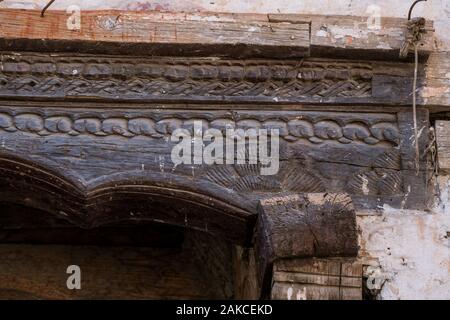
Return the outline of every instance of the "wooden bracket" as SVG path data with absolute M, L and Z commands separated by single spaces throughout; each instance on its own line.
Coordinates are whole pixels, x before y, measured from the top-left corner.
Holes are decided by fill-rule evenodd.
M 345 194 L 315 193 L 307 194 L 293 194 L 261 200 L 259 207 L 259 221 L 257 225 L 256 256 L 258 260 L 259 275 L 262 297 L 280 298 L 279 280 L 283 283 L 285 268 L 281 266 L 289 265 L 292 272 L 296 272 L 296 264 L 292 265 L 292 259 L 299 261 L 300 271 L 313 274 L 312 270 L 319 268 L 323 273 L 328 268 L 334 268 L 342 263 L 349 263 L 348 257 L 356 257 L 358 252 L 355 211 L 350 197 Z M 313 260 L 306 260 L 314 257 L 329 258 L 338 257 L 334 263 L 325 261 L 321 267 L 316 267 Z M 316 281 L 314 285 L 335 286 L 334 278 L 328 282 Z M 333 277 L 340 277 L 340 271 L 334 273 Z M 308 298 L 319 298 L 314 294 Z M 308 279 L 302 279 L 299 283 Z M 341 283 L 339 281 L 338 292 Z

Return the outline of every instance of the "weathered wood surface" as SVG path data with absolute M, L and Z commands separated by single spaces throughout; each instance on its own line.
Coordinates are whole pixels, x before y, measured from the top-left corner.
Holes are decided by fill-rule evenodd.
M 81 30 L 68 30 L 67 21 L 72 14 L 59 11 L 47 11 L 45 18 L 40 18 L 40 11 L 4 9 L 0 11 L 0 37 L 4 38 L 2 47 L 17 50 L 23 48 L 45 50 L 73 50 L 105 52 L 113 50 L 136 54 L 146 53 L 152 55 L 195 54 L 209 55 L 213 48 L 216 55 L 237 56 L 241 57 L 247 55 L 287 57 L 301 57 L 309 54 L 309 43 L 315 55 L 351 56 L 355 58 L 398 59 L 398 52 L 403 42 L 406 29 L 406 19 L 390 18 L 382 18 L 379 28 L 373 29 L 366 17 L 297 15 L 272 14 L 268 15 L 249 14 L 185 13 L 152 13 L 113 11 L 82 11 Z M 433 49 L 432 32 L 424 38 L 423 44 L 420 48 L 421 54 L 426 55 Z M 89 42 L 96 45 L 88 46 L 85 42 Z M 432 23 L 427 27 L 432 30 Z
M 355 257 L 358 252 L 358 244 L 356 226 L 356 217 L 351 198 L 345 194 L 319 193 L 312 193 L 308 194 L 293 194 L 268 198 L 260 201 L 256 237 L 256 254 L 258 258 L 259 280 L 264 293 L 273 277 L 272 272 L 273 264 L 279 259 L 289 259 L 319 257 Z
M 148 219 L 170 221 L 174 223 L 242 239 L 253 221 L 260 193 L 298 192 L 346 192 L 350 194 L 358 208 L 375 208 L 386 203 L 394 207 L 415 208 L 427 208 L 426 172 L 423 160 L 419 176 L 415 176 L 410 110 L 397 113 L 379 112 L 337 112 L 305 110 L 301 111 L 271 110 L 218 110 L 192 110 L 192 106 L 184 109 L 102 108 L 95 107 L 81 108 L 75 105 L 41 108 L 40 102 L 33 108 L 29 102 L 27 108 L 22 105 L 0 107 L 2 191 L 3 198 L 51 212 L 64 213 L 68 219 L 86 227 L 127 219 L 131 220 Z M 261 176 L 258 164 L 212 165 L 200 164 L 175 166 L 170 157 L 175 142 L 170 141 L 171 132 L 179 128 L 185 128 L 192 133 L 194 120 L 201 122 L 203 127 L 221 129 L 228 128 L 277 128 L 280 133 L 280 167 L 277 175 Z M 421 151 L 427 146 L 427 125 L 421 126 Z M 162 209 L 179 205 L 176 216 L 167 216 Z M 425 123 L 428 118 L 427 111 L 418 110 L 419 124 Z M 159 210 L 149 211 L 151 203 L 168 203 Z M 125 199 L 136 199 L 129 203 Z M 209 209 L 216 213 L 207 214 Z
M 406 19 L 390 18 L 381 17 L 380 28 L 372 28 L 368 17 L 301 15 L 216 14 L 200 13 L 191 14 L 161 13 L 152 12 L 148 13 L 103 11 L 82 12 L 81 31 L 67 30 L 67 20 L 72 14 L 56 11 L 49 11 L 45 18 L 40 18 L 38 11 L 2 9 L 0 13 L 0 51 L 15 51 L 19 50 L 36 51 L 60 51 L 92 53 L 139 55 L 143 56 L 168 55 L 224 56 L 238 58 L 253 57 L 285 58 L 295 56 L 296 44 L 291 38 L 292 29 L 311 24 L 311 40 L 312 56 L 321 57 L 372 60 L 384 60 L 397 61 L 398 53 L 404 38 L 406 27 Z M 433 52 L 435 47 L 431 21 L 426 28 L 431 30 L 424 39 L 419 52 L 424 57 L 431 53 L 431 60 L 427 63 L 426 76 L 419 81 L 419 104 L 432 106 L 433 110 L 450 105 L 448 90 L 448 53 Z M 407 79 L 392 72 L 387 78 L 374 77 L 382 95 L 372 96 L 373 99 L 353 100 L 354 103 L 411 103 L 412 75 Z M 216 42 L 224 41 L 222 37 L 213 35 L 216 31 L 225 34 L 232 33 L 240 29 L 242 42 L 250 45 L 226 45 L 222 49 Z M 193 32 L 191 37 L 198 37 L 203 44 L 192 44 L 195 39 L 179 35 L 173 30 L 191 25 L 199 26 L 200 32 Z M 287 45 L 259 45 L 270 41 L 286 41 Z M 251 39 L 257 39 L 260 35 L 269 38 L 254 45 Z M 239 26 L 236 30 L 219 27 L 227 24 Z M 325 102 L 342 103 L 342 100 L 325 98 Z M 413 67 L 406 62 L 405 70 L 412 74 Z M 177 47 L 177 41 L 184 42 L 181 49 Z M 160 28 L 163 32 L 161 36 L 155 36 Z M 254 24 L 257 28 L 248 27 L 245 33 L 245 27 Z M 295 57 L 303 57 L 307 54 L 303 52 Z M 257 34 L 248 38 L 248 32 Z M 167 41 L 162 44 L 156 41 Z M 276 40 L 271 35 L 276 34 Z M 217 23 L 217 27 L 210 27 Z M 351 99 L 344 99 L 351 103 Z
M 189 19 L 177 20 L 154 20 L 154 15 L 136 12 L 106 11 L 82 11 L 79 30 L 70 30 L 67 25 L 72 14 L 59 11 L 48 12 L 43 19 L 39 11 L 2 9 L 0 13 L 0 49 L 14 48 L 48 50 L 92 52 L 152 55 L 218 55 L 242 57 L 249 56 L 269 57 L 274 55 L 288 57 L 301 57 L 309 55 L 310 23 L 271 23 L 267 21 L 221 21 L 216 19 L 212 21 L 201 21 Z
M 405 35 L 407 20 L 402 18 L 380 17 L 379 24 L 371 17 L 320 15 L 280 14 L 268 14 L 269 21 L 276 22 L 282 22 L 301 23 L 307 21 L 311 21 L 311 56 L 323 56 L 342 57 L 354 59 L 373 59 L 377 60 L 382 59 L 395 61 L 399 59 L 399 51 L 405 39 Z M 435 48 L 433 33 L 433 21 L 426 21 L 426 28 L 428 32 L 423 38 L 419 46 L 419 54 L 424 57 L 428 56 Z M 412 57 L 411 51 L 409 57 Z
M 431 111 L 436 112 L 442 112 L 449 111 L 450 103 L 450 52 L 433 52 L 430 56 L 425 65 L 424 70 L 425 74 L 423 82 L 418 91 L 418 98 L 420 103 L 428 106 Z
M 65 220 L 63 215 L 56 215 L 29 207 L 0 202 L 0 242 L 4 244 L 8 243 L 41 244 L 89 245 L 108 246 L 138 246 L 169 248 L 180 248 L 184 238 L 184 232 L 183 228 L 176 227 L 165 224 L 125 221 L 103 227 L 91 229 L 82 229 Z
M 69 221 L 74 225 L 89 228 L 124 221 L 149 221 L 165 223 L 195 229 L 203 230 L 237 243 L 248 243 L 250 235 L 248 231 L 253 225 L 254 216 L 249 212 L 231 203 L 240 197 L 226 199 L 226 193 L 221 197 L 216 195 L 220 193 L 214 185 L 206 183 L 193 183 L 191 179 L 170 174 L 152 174 L 148 168 L 139 172 L 140 179 L 134 174 L 138 171 L 133 170 L 124 174 L 133 176 L 125 177 L 119 167 L 115 169 L 117 176 L 104 177 L 108 182 L 90 190 L 82 185 L 76 186 L 72 184 L 61 173 L 56 174 L 34 164 L 26 164 L 16 159 L 7 159 L 3 158 L 1 167 L 0 196 L 4 201 L 20 204 L 51 213 Z M 207 195 L 207 190 L 215 190 L 216 196 Z M 120 160 L 116 163 L 119 165 L 124 164 Z M 181 180 L 185 181 L 180 185 Z
M 221 282 L 210 276 L 211 272 L 221 279 L 229 278 L 228 286 L 232 288 L 232 269 L 220 270 L 208 270 L 209 266 L 196 264 L 196 256 L 199 250 L 188 246 L 182 249 L 178 248 L 150 248 L 130 246 L 125 247 L 103 246 L 27 245 L 23 244 L 17 245 L 1 244 L 0 249 L 1 260 L 0 267 L 0 299 L 84 299 L 231 299 L 233 292 L 225 292 Z M 66 272 L 69 265 L 78 265 L 81 269 L 81 290 L 67 290 L 66 282 L 69 276 Z M 229 261 L 222 261 L 220 256 L 211 257 L 226 266 Z
M 235 271 L 233 263 L 233 249 L 231 244 L 217 237 L 201 232 L 192 231 L 188 230 L 185 237 L 184 248 L 193 251 L 192 257 L 202 278 L 211 285 L 210 292 L 213 291 L 216 296 L 228 298 L 236 298 L 234 283 L 234 275 Z
M 435 123 L 435 127 L 437 148 L 438 164 L 439 172 L 446 174 L 450 173 L 450 121 L 438 120 Z
M 386 204 L 400 208 L 426 209 L 428 205 L 428 174 L 425 159 L 420 159 L 420 171 L 416 176 L 411 103 L 413 64 L 397 60 L 407 22 L 401 19 L 382 19 L 381 30 L 368 29 L 367 18 L 270 15 L 259 16 L 221 15 L 213 17 L 148 13 L 83 12 L 81 30 L 67 30 L 67 13 L 49 11 L 44 19 L 34 11 L 2 10 L 0 16 L 0 199 L 54 216 L 49 220 L 56 226 L 63 221 L 85 228 L 133 222 L 157 222 L 203 231 L 240 245 L 251 245 L 259 200 L 281 194 L 315 193 L 310 196 L 295 198 L 296 204 L 274 209 L 271 216 L 268 202 L 260 213 L 258 228 L 258 252 L 236 267 L 243 272 L 235 277 L 241 284 L 245 275 L 259 276 L 265 290 L 273 278 L 272 298 L 360 298 L 360 269 L 327 260 L 316 265 L 307 258 L 355 256 L 357 251 L 354 211 L 348 197 L 338 196 L 340 202 L 330 201 L 333 193 L 348 193 L 357 209 L 374 209 Z M 280 133 L 280 171 L 272 176 L 261 176 L 259 165 L 174 165 L 169 156 L 174 145 L 169 139 L 174 130 L 183 128 L 192 133 L 194 121 L 200 121 L 203 128 L 278 129 Z M 419 65 L 419 103 L 445 104 L 446 73 Z M 428 145 L 429 111 L 418 108 L 421 155 Z M 251 297 L 261 295 L 261 283 L 247 282 L 237 296 Z M 8 242 L 37 237 L 33 229 L 21 234 L 2 233 Z M 212 251 L 189 263 L 218 267 L 217 261 L 209 260 Z M 434 47 L 429 34 L 421 47 L 420 55 L 425 58 Z M 281 267 L 290 258 L 301 258 L 297 266 Z M 433 98 L 433 89 L 441 86 L 444 98 Z M 223 292 L 228 296 L 227 276 L 223 276 Z M 56 228 L 48 237 L 62 237 Z M 215 274 L 205 271 L 206 283 Z M 316 198 L 326 193 L 325 200 Z M 193 241 L 198 248 L 202 241 Z M 246 248 L 237 255 L 246 255 Z
M 273 282 L 271 294 L 271 298 L 275 300 L 362 300 L 362 265 L 348 259 L 290 259 L 277 261 L 274 263 Z
M 411 103 L 412 79 L 414 66 L 410 63 L 365 62 L 360 61 L 312 59 L 298 60 L 226 59 L 212 58 L 154 58 L 100 55 L 60 54 L 16 52 L 0 52 L 0 98 L 33 100 L 66 101 L 162 102 L 160 101 L 182 103 L 187 102 L 254 103 L 308 103 L 321 104 L 325 103 L 344 104 L 402 105 Z M 423 70 L 419 70 L 419 84 L 423 83 L 424 75 Z
M 257 257 L 255 257 L 255 252 L 253 248 L 247 248 L 236 246 L 233 249 L 234 282 L 235 288 L 234 292 L 235 294 L 235 299 L 242 300 L 256 300 L 260 298 L 261 294 L 257 264 Z
M 283 258 L 325 257 L 338 256 L 356 256 L 357 250 L 356 217 L 351 198 L 345 194 L 319 193 L 312 193 L 308 194 L 298 194 L 268 198 L 261 200 L 259 208 L 260 235 L 264 238 L 265 246 L 272 261 Z

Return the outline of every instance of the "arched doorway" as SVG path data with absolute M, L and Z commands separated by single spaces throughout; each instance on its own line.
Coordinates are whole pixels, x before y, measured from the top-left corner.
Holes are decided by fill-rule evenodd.
M 236 247 L 250 245 L 255 219 L 254 215 L 216 197 L 195 193 L 186 188 L 165 185 L 161 181 L 137 178 L 135 173 L 99 179 L 88 187 L 84 187 L 72 181 L 59 171 L 17 156 L 3 155 L 0 159 L 0 226 L 0 251 L 2 256 L 0 298 L 17 299 L 189 299 L 229 299 L 235 297 L 235 272 L 233 257 Z M 82 290 L 68 290 L 66 282 L 69 276 L 66 272 L 70 265 L 80 266 L 82 276 Z

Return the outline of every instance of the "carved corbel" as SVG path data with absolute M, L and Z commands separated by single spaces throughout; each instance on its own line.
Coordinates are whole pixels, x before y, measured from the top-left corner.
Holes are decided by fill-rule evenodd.
M 361 299 L 362 267 L 353 261 L 358 252 L 355 211 L 351 199 L 347 194 L 311 193 L 307 194 L 292 194 L 260 200 L 255 246 L 261 292 L 261 298 L 286 299 Z

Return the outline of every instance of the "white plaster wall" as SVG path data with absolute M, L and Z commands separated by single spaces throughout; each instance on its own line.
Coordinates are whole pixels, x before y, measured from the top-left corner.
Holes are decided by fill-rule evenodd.
M 379 212 L 371 212 L 359 213 L 358 222 L 360 231 L 361 259 L 365 264 L 373 264 L 379 270 L 386 280 L 377 298 L 382 299 L 450 299 L 450 190 L 448 177 L 440 177 L 441 194 L 434 209 L 430 212 L 420 212 L 408 210 L 395 210 L 387 207 Z M 379 6 L 381 17 L 406 17 L 411 1 L 373 0 L 267 0 L 169 0 L 146 1 L 124 0 L 56 0 L 52 8 L 64 10 L 70 5 L 79 5 L 82 10 L 111 9 L 133 10 L 184 11 L 259 13 L 290 13 L 367 16 L 373 5 Z M 414 14 L 434 20 L 439 50 L 450 51 L 450 0 L 428 0 L 417 5 Z M 0 7 L 38 9 L 42 8 L 49 0 L 3 0 Z
M 377 283 L 382 287 L 377 299 L 450 299 L 450 177 L 439 177 L 441 195 L 437 199 L 435 208 L 429 212 L 425 212 L 409 210 L 398 210 L 386 207 L 378 213 L 373 212 L 363 213 L 358 218 L 358 224 L 360 231 L 361 260 L 364 264 L 373 266 L 377 276 L 382 279 Z

